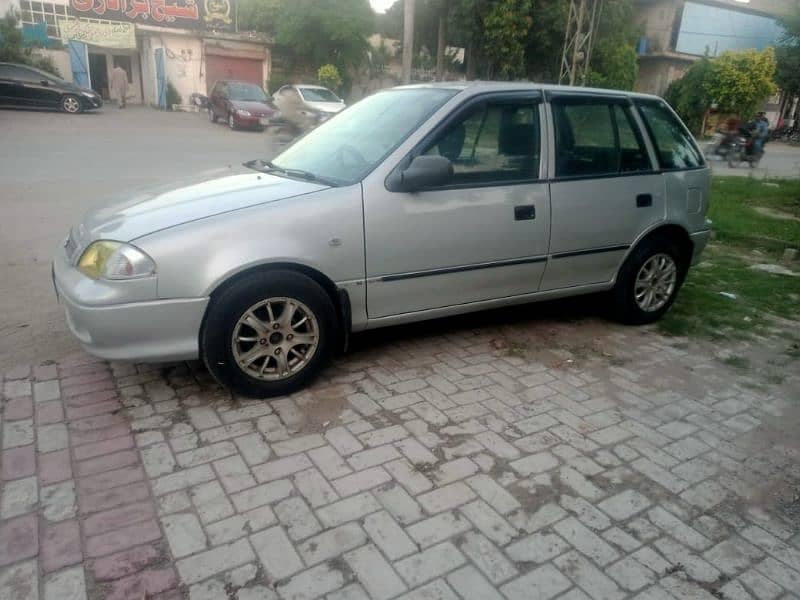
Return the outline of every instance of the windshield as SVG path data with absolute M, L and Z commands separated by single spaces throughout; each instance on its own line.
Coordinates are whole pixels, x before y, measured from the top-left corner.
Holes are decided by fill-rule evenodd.
M 312 102 L 342 102 L 334 93 L 327 89 L 323 88 L 298 88 L 304 100 Z
M 273 160 L 273 164 L 279 168 L 310 172 L 319 177 L 346 185 L 359 181 L 370 172 L 409 135 L 459 90 L 436 88 L 412 88 L 379 92 L 362 100 L 338 114 L 302 138 Z
M 232 82 L 228 83 L 229 97 L 231 100 L 238 101 L 249 101 L 266 102 L 266 95 L 261 88 L 252 84 Z

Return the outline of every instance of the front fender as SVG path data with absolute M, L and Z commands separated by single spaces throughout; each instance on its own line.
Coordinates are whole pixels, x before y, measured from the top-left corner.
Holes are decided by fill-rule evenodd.
M 244 270 L 272 263 L 295 263 L 317 270 L 334 282 L 364 280 L 364 247 L 361 187 L 357 185 L 339 188 L 330 188 L 309 194 L 230 212 L 177 226 L 139 238 L 134 243 L 153 258 L 157 266 L 157 293 L 160 298 L 206 297 L 223 282 Z

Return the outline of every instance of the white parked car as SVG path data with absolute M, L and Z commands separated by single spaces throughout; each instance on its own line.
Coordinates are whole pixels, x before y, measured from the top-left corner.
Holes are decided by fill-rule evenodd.
M 303 131 L 317 126 L 345 108 L 345 103 L 330 90 L 322 86 L 314 85 L 296 84 L 298 85 L 285 85 L 273 94 L 273 100 L 285 119 L 293 125 Z
M 697 260 L 711 235 L 707 212 L 710 172 L 694 140 L 667 103 L 657 97 L 624 92 L 518 83 L 444 83 L 394 88 L 367 97 L 298 140 L 272 161 L 253 160 L 235 174 L 97 209 L 72 228 L 54 260 L 54 283 L 66 310 L 69 327 L 88 351 L 111 360 L 158 361 L 202 358 L 215 378 L 246 396 L 287 394 L 309 383 L 351 332 L 545 299 L 605 292 L 622 321 L 637 324 L 654 322 L 670 308 L 691 264 Z

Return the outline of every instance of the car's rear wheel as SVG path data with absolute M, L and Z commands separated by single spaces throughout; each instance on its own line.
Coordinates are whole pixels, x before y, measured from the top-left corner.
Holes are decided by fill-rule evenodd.
M 233 130 L 237 129 L 237 126 L 233 113 L 229 113 L 228 118 L 228 122 L 229 128 Z
M 67 94 L 62 97 L 60 105 L 63 112 L 74 114 L 81 112 L 81 106 L 79 98 L 76 96 L 71 94 Z
M 640 243 L 630 254 L 619 271 L 616 285 L 612 293 L 615 315 L 618 320 L 630 324 L 647 324 L 660 319 L 670 308 L 685 278 L 688 262 L 679 245 L 666 237 L 655 236 Z
M 218 119 L 218 118 L 213 108 L 209 106 L 208 109 L 208 113 L 209 121 L 212 123 L 216 123 Z
M 328 359 L 336 325 L 335 310 L 329 296 L 318 283 L 304 275 L 291 271 L 269 271 L 247 275 L 234 282 L 213 298 L 206 315 L 201 337 L 202 354 L 208 369 L 218 381 L 244 396 L 263 397 L 289 394 L 307 385 L 321 370 Z

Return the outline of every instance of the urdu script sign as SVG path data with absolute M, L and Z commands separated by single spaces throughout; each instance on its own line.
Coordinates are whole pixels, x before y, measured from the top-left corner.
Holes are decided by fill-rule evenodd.
M 88 19 L 107 19 L 111 21 L 128 22 L 145 25 L 192 29 L 204 29 L 233 30 L 235 19 L 233 0 L 69 0 L 68 14 L 73 17 Z

